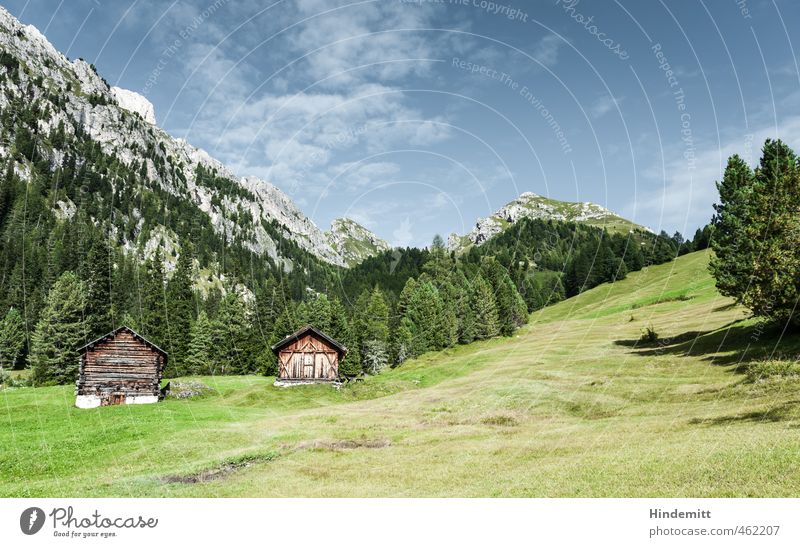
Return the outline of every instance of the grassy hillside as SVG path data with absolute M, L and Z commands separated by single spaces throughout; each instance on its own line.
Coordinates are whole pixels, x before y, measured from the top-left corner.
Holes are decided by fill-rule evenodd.
M 717 294 L 707 273 L 707 253 L 695 253 L 629 276 L 625 281 L 599 287 L 534 314 L 530 324 L 512 338 L 489 341 L 430 355 L 340 391 L 321 385 L 278 390 L 269 379 L 253 377 L 202 378 L 218 392 L 196 400 L 171 400 L 155 405 L 75 410 L 73 388 L 60 387 L 0 391 L 0 496 L 795 496 L 800 491 L 799 380 L 782 378 L 753 382 L 744 374 L 749 363 L 769 356 L 794 358 L 800 346 L 796 337 L 783 339 L 746 319 L 744 311 Z M 651 325 L 660 340 L 642 345 L 640 331 Z

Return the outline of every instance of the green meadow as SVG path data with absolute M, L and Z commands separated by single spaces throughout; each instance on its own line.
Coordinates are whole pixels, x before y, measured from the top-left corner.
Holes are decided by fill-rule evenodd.
M 796 496 L 800 491 L 800 370 L 797 366 L 798 337 L 749 320 L 746 311 L 718 294 L 707 271 L 708 252 L 699 252 L 629 275 L 625 281 L 603 285 L 531 315 L 531 321 L 511 338 L 497 339 L 425 355 L 379 375 L 336 389 L 329 386 L 273 387 L 271 377 L 196 377 L 215 391 L 199 398 L 83 410 L 75 409 L 73 387 L 11 388 L 0 391 L 0 496 L 261 496 L 637 496 Z M 648 326 L 657 335 L 648 341 L 640 340 Z

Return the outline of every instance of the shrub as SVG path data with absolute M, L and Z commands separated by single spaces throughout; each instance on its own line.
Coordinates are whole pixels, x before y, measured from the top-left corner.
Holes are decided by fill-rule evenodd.
M 798 361 L 789 359 L 765 359 L 767 360 L 756 361 L 749 364 L 747 370 L 747 377 L 749 381 L 754 382 L 761 381 L 766 379 L 779 377 L 784 378 L 800 378 L 800 364 Z
M 654 343 L 659 340 L 659 336 L 652 324 L 650 324 L 642 330 L 640 342 L 650 343 Z
M 177 382 L 171 381 L 166 396 L 170 398 L 183 399 L 200 397 L 218 393 L 214 389 L 198 381 Z

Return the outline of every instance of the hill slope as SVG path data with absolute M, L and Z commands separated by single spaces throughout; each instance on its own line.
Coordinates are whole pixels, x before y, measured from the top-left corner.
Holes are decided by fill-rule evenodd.
M 269 379 L 250 377 L 205 378 L 220 393 L 197 400 L 166 401 L 157 405 L 74 410 L 72 389 L 66 387 L 0 391 L 5 427 L 0 430 L 0 496 L 162 495 L 185 496 L 794 496 L 800 491 L 797 380 L 743 381 L 743 366 L 776 350 L 797 353 L 797 339 L 782 341 L 744 319 L 745 312 L 717 294 L 707 271 L 708 253 L 700 252 L 639 272 L 613 285 L 603 285 L 534 314 L 531 323 L 513 338 L 493 340 L 425 356 L 359 384 L 336 391 L 322 385 L 282 390 L 272 387 Z M 661 335 L 658 344 L 638 344 L 641 329 L 650 324 Z

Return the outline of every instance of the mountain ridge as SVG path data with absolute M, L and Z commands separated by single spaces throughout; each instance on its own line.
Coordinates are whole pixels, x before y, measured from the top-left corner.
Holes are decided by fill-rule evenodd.
M 648 228 L 634 223 L 599 205 L 589 202 L 570 202 L 557 200 L 529 192 L 523 192 L 522 194 L 487 217 L 478 219 L 473 229 L 467 234 L 462 236 L 452 232 L 448 238 L 448 249 L 460 253 L 474 246 L 479 246 L 524 218 L 551 220 L 584 224 L 608 229 L 609 231 L 626 233 L 638 230 L 653 232 Z
M 274 185 L 253 176 L 238 177 L 225 164 L 183 139 L 173 137 L 156 125 L 153 104 L 139 93 L 108 85 L 91 64 L 81 59 L 71 61 L 56 49 L 36 27 L 23 24 L 0 6 L 0 45 L 6 70 L 0 97 L 0 107 L 6 108 L 14 97 L 26 97 L 28 101 L 40 101 L 46 104 L 47 119 L 38 119 L 35 131 L 40 138 L 35 151 L 54 169 L 61 167 L 73 151 L 54 145 L 49 136 L 59 129 L 71 138 L 82 131 L 106 153 L 130 168 L 136 167 L 147 184 L 155 184 L 180 200 L 188 199 L 204 214 L 209 217 L 217 235 L 226 239 L 234 238 L 249 250 L 259 255 L 265 255 L 289 271 L 292 267 L 291 261 L 281 253 L 282 244 L 264 223 L 277 222 L 276 230 L 283 237 L 324 261 L 337 266 L 352 264 L 352 256 L 346 259 L 333 248 L 328 237 L 287 195 Z M 30 179 L 31 171 L 26 162 L 14 160 L 14 170 L 24 179 Z M 199 180 L 198 171 L 212 173 L 214 188 Z M 236 221 L 240 215 L 253 220 L 247 227 Z M 12 148 L 0 142 L 0 154 L 9 154 Z M 362 227 L 369 241 L 380 239 Z M 74 203 L 65 202 L 61 210 L 75 208 Z M 137 242 L 125 241 L 123 246 L 134 247 Z

